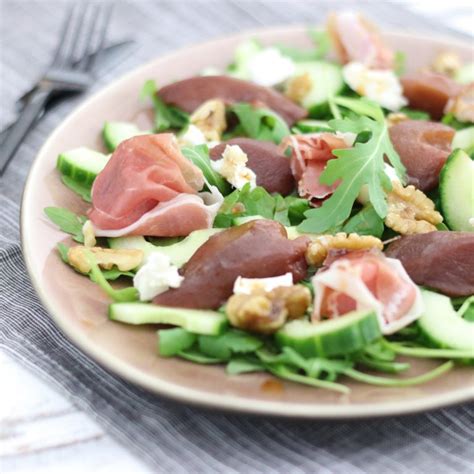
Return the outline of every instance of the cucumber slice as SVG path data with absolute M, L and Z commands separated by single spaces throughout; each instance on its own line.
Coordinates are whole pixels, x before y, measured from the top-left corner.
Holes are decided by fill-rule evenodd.
M 464 65 L 456 72 L 455 79 L 458 82 L 464 84 L 469 84 L 469 83 L 474 81 L 474 62 L 471 62 Z
M 472 350 L 474 358 L 474 322 L 464 319 L 457 314 L 453 307 L 450 297 L 426 290 L 421 291 L 425 306 L 425 310 L 422 316 L 418 319 L 418 325 L 425 337 L 431 342 L 437 346 L 443 348 L 466 350 Z
M 221 333 L 227 325 L 227 319 L 225 315 L 216 311 L 169 307 L 162 306 L 146 303 L 114 303 L 109 305 L 109 318 L 112 320 L 134 325 L 149 324 L 169 324 L 181 327 L 192 333 L 210 335 L 217 335 Z
M 132 137 L 140 135 L 149 134 L 149 131 L 143 131 L 138 128 L 135 124 L 126 122 L 105 122 L 102 133 L 103 140 L 105 145 L 110 152 L 113 152 L 118 146 L 121 142 L 126 140 Z
M 64 176 L 68 176 L 78 183 L 89 185 L 91 185 L 96 177 L 103 169 L 109 160 L 110 156 L 101 153 L 85 147 L 81 147 L 59 154 L 57 161 L 57 168 Z
M 470 156 L 474 151 L 474 126 L 471 126 L 464 129 L 458 130 L 455 134 L 452 144 L 452 149 L 456 149 L 458 148 L 463 149 Z
M 312 86 L 308 93 L 301 99 L 301 105 L 309 110 L 311 116 L 317 117 L 327 112 L 327 105 L 328 99 L 341 93 L 344 88 L 344 83 L 341 66 L 325 61 L 308 61 L 304 62 L 299 62 L 295 64 L 296 67 L 295 76 L 299 76 L 308 73 L 312 81 Z
M 295 320 L 287 324 L 275 334 L 275 340 L 280 347 L 291 347 L 306 357 L 328 357 L 349 354 L 360 350 L 367 345 L 382 336 L 379 326 L 378 319 L 374 311 L 354 311 L 340 317 L 315 323 L 304 320 Z
M 113 238 L 108 239 L 109 247 L 115 249 L 139 249 L 143 251 L 145 257 L 144 262 L 150 253 L 158 251 L 168 256 L 173 264 L 179 267 L 185 264 L 200 247 L 213 235 L 224 230 L 220 229 L 212 228 L 193 231 L 185 238 L 181 241 L 172 245 L 162 246 L 157 246 L 145 240 L 145 238 L 140 236 Z
M 462 150 L 456 149 L 448 158 L 440 173 L 440 201 L 441 207 L 446 223 L 450 229 L 457 231 L 474 231 L 474 161 Z

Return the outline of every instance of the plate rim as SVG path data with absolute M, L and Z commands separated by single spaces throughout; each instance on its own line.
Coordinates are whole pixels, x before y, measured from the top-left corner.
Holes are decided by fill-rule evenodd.
M 40 159 L 51 142 L 59 135 L 77 113 L 103 94 L 107 93 L 154 64 L 167 61 L 178 54 L 257 34 L 267 33 L 278 34 L 307 31 L 307 26 L 299 24 L 284 26 L 256 28 L 218 37 L 192 45 L 184 46 L 149 60 L 102 87 L 69 113 L 49 135 L 35 156 L 26 180 L 21 201 L 20 216 L 20 237 L 23 256 L 31 283 L 41 302 L 45 307 L 49 316 L 68 340 L 102 367 L 121 378 L 164 398 L 190 405 L 236 413 L 273 416 L 286 418 L 338 420 L 372 418 L 419 413 L 474 400 L 474 388 L 468 386 L 446 393 L 407 402 L 388 402 L 378 405 L 368 403 L 358 404 L 335 404 L 301 403 L 297 405 L 290 405 L 286 402 L 252 400 L 252 404 L 238 396 L 227 394 L 215 394 L 181 386 L 144 373 L 111 354 L 84 336 L 77 334 L 67 323 L 67 318 L 63 318 L 57 314 L 36 274 L 29 249 L 27 233 L 28 224 L 27 211 L 33 181 L 40 163 Z M 394 30 L 384 30 L 390 34 L 428 40 L 434 38 L 430 35 Z M 441 34 L 435 40 L 463 46 L 469 45 L 469 42 Z

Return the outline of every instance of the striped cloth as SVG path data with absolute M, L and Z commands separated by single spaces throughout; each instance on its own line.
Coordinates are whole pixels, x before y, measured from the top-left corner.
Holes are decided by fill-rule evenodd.
M 52 322 L 32 289 L 22 258 L 19 243 L 18 214 L 22 186 L 32 160 L 45 138 L 83 97 L 62 104 L 43 119 L 25 141 L 0 184 L 0 347 L 68 396 L 78 408 L 87 412 L 109 432 L 158 472 L 272 472 L 371 473 L 407 472 L 420 473 L 472 473 L 474 469 L 474 409 L 466 405 L 416 416 L 359 422 L 301 422 L 214 413 L 174 404 L 151 395 L 106 372 L 67 341 Z M 111 41 L 134 36 L 141 48 L 122 65 L 101 78 L 91 92 L 138 64 L 172 49 L 224 34 L 265 25 L 322 22 L 333 1 L 266 2 L 262 1 L 121 1 L 116 4 L 110 36 Z M 14 101 L 38 75 L 54 47 L 67 1 L 48 1 L 0 0 L 0 88 L 0 127 L 14 118 Z M 432 31 L 436 24 L 415 19 L 406 11 L 406 3 L 374 2 L 337 2 L 338 7 L 350 6 L 365 11 L 377 21 L 393 27 Z M 430 13 L 453 26 L 472 28 L 473 12 L 468 2 L 449 2 L 448 9 L 430 9 Z

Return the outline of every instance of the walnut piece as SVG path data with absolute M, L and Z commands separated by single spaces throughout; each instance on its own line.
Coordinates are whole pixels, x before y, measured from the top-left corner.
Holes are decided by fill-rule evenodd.
M 94 229 L 92 224 L 90 220 L 87 220 L 84 224 L 82 228 L 82 232 L 84 237 L 84 246 L 87 247 L 94 247 L 96 244 L 96 239 Z
M 409 117 L 405 114 L 401 112 L 392 112 L 387 115 L 387 119 L 386 119 L 388 127 L 390 127 L 407 120 L 409 120 Z
M 462 65 L 460 57 L 456 53 L 448 51 L 445 51 L 438 54 L 432 64 L 431 67 L 433 71 L 438 73 L 452 77 L 454 76 L 456 72 L 460 69 Z
M 311 265 L 321 265 L 327 256 L 329 251 L 333 249 L 362 250 L 375 248 L 382 250 L 383 248 L 383 244 L 381 240 L 373 236 L 365 235 L 359 235 L 355 233 L 348 234 L 343 232 L 340 232 L 334 235 L 323 235 L 316 237 L 308 247 L 306 253 L 306 260 Z
M 309 73 L 305 73 L 289 80 L 286 86 L 285 95 L 290 99 L 297 103 L 301 103 L 304 98 L 309 92 L 312 88 L 313 84 L 311 77 Z
M 392 181 L 392 190 L 388 195 L 387 199 L 388 203 L 388 211 L 384 224 L 402 235 L 411 234 L 426 233 L 436 230 L 436 225 L 442 222 L 443 219 L 440 213 L 436 211 L 434 203 L 421 191 L 411 185 L 404 187 L 398 182 Z
M 69 264 L 82 273 L 87 273 L 91 270 L 91 266 L 87 257 L 87 252 L 91 252 L 94 256 L 98 265 L 104 269 L 111 269 L 114 265 L 121 271 L 129 271 L 135 269 L 142 263 L 144 256 L 143 251 L 138 249 L 109 249 L 97 247 L 74 246 L 69 249 L 68 254 Z
M 462 89 L 462 90 L 457 96 L 450 99 L 446 105 L 445 110 L 445 114 L 452 113 L 458 121 L 467 122 L 474 122 L 474 83 L 471 83 Z
M 190 122 L 201 130 L 207 141 L 220 141 L 222 133 L 224 132 L 227 127 L 225 105 L 223 101 L 219 99 L 212 99 L 205 102 L 193 112 L 190 118 Z
M 290 287 L 278 287 L 269 292 L 266 292 L 260 289 L 250 294 L 235 294 L 229 298 L 226 307 L 226 311 L 231 325 L 238 328 L 264 334 L 270 334 L 276 332 L 279 328 L 283 326 L 287 319 L 295 319 L 303 316 L 306 312 L 311 302 L 311 293 L 308 288 L 302 285 L 294 285 Z

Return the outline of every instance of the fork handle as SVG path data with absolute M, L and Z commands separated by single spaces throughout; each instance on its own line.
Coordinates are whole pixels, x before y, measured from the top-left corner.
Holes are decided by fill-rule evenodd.
M 11 127 L 0 147 L 0 176 L 2 176 L 9 162 L 43 110 L 46 104 L 50 98 L 52 93 L 51 89 L 37 89 L 30 97 L 27 103 L 21 111 L 17 119 Z

